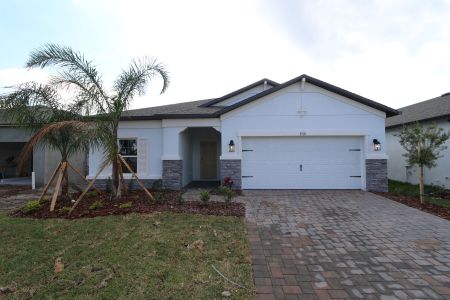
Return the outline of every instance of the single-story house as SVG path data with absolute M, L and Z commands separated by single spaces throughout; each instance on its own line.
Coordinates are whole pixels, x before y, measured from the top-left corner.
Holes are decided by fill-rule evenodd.
M 402 114 L 387 118 L 386 123 L 387 144 L 389 157 L 388 168 L 388 178 L 396 180 L 416 184 L 418 183 L 419 173 L 418 167 L 409 166 L 403 154 L 405 153 L 396 136 L 404 125 L 409 125 L 418 122 L 424 125 L 428 125 L 435 124 L 448 132 L 450 129 L 450 93 L 446 93 L 441 96 L 398 109 Z M 431 169 L 425 168 L 424 175 L 425 183 L 442 186 L 450 190 L 450 141 L 447 141 L 446 145 L 448 149 L 441 153 L 442 157 L 438 159 L 437 166 Z
M 17 160 L 24 146 L 29 140 L 32 135 L 30 130 L 20 126 L 11 122 L 4 111 L 0 111 L 0 184 L 31 184 L 31 174 L 34 170 L 35 174 L 36 186 L 42 186 L 46 183 L 53 173 L 61 158 L 57 151 L 40 146 L 35 147 L 32 154 L 22 170 L 18 170 L 17 165 Z M 80 170 L 81 172 L 86 173 L 85 154 L 79 153 L 70 159 L 71 164 Z M 82 182 L 83 180 L 73 172 L 69 170 L 69 179 L 73 182 Z
M 164 188 L 179 189 L 194 181 L 218 181 L 230 176 L 236 189 L 357 189 L 379 191 L 387 191 L 387 156 L 385 152 L 385 118 L 398 114 L 396 110 L 343 89 L 306 75 L 302 75 L 281 84 L 268 79 L 263 79 L 218 98 L 154 107 L 130 110 L 123 113 L 119 127 L 119 137 L 120 151 L 137 172 L 138 176 L 149 184 L 156 180 L 161 180 Z M 101 165 L 101 151 L 89 153 L 89 178 L 93 178 Z M 107 169 L 98 176 L 105 181 L 110 176 L 111 169 Z M 132 174 L 125 174 L 129 179 Z

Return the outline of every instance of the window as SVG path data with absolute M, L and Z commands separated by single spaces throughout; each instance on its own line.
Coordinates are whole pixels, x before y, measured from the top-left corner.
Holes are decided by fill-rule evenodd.
M 133 171 L 133 172 L 137 173 L 137 140 L 135 139 L 119 139 L 119 152 L 122 156 L 124 159 L 129 165 Z M 123 165 L 122 165 L 123 173 L 132 173 Z

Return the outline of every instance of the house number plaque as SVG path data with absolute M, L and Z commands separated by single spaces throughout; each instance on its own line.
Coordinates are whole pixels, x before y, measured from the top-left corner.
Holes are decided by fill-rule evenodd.
M 299 131 L 299 135 L 302 136 L 306 136 L 306 132 L 301 131 L 300 133 Z

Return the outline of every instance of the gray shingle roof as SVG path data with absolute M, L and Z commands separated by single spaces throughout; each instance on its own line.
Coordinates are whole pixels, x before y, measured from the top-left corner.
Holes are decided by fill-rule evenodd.
M 213 106 L 208 107 L 204 107 L 200 106 L 212 100 L 213 99 L 205 99 L 207 100 L 202 100 L 179 103 L 175 104 L 152 107 L 130 110 L 126 111 L 122 113 L 122 120 L 138 120 L 139 118 L 148 119 L 160 119 L 165 116 L 187 115 L 185 117 L 191 117 L 195 116 L 202 117 L 208 117 L 221 109 L 221 107 Z
M 420 121 L 435 119 L 443 117 L 450 116 L 450 94 L 444 94 L 444 95 L 408 106 L 398 109 L 401 113 L 400 115 L 394 116 L 386 119 L 386 126 L 387 128 L 415 122 Z

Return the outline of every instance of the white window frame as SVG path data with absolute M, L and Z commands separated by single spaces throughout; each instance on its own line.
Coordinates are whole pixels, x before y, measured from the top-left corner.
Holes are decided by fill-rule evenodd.
M 139 151 L 138 150 L 138 138 L 136 137 L 124 137 L 126 138 L 119 137 L 117 140 L 118 146 L 120 152 L 120 141 L 123 140 L 135 140 L 136 142 L 136 155 L 122 155 L 122 156 L 124 159 L 129 158 L 136 158 L 136 168 L 135 172 L 137 175 L 139 168 L 138 163 L 139 165 L 138 155 Z M 126 168 L 121 168 L 123 169 L 123 173 L 126 177 L 126 175 L 131 176 L 131 172 Z

